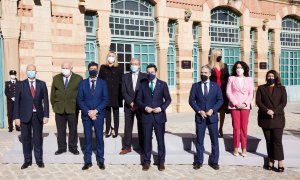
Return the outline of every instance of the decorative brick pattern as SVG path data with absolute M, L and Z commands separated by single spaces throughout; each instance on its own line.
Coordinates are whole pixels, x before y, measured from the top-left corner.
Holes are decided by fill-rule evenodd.
M 186 1 L 178 0 L 167 0 L 167 5 L 168 7 L 172 7 L 176 8 L 185 9 L 189 8 L 193 10 L 202 10 L 202 3 L 198 1 L 192 0 L 184 0 Z
M 21 31 L 33 32 L 34 31 L 33 24 L 25 23 L 21 23 L 20 27 Z
M 19 46 L 20 49 L 34 49 L 34 42 L 30 40 L 21 40 Z
M 69 24 L 73 24 L 73 16 L 72 14 L 62 13 L 54 13 L 56 14 L 52 14 L 52 22 L 57 23 Z
M 52 29 L 52 35 L 55 36 L 61 36 L 68 37 L 72 37 L 72 30 L 60 29 Z
M 32 17 L 33 16 L 32 5 L 29 5 L 19 4 L 18 9 L 18 13 L 17 11 L 18 16 Z

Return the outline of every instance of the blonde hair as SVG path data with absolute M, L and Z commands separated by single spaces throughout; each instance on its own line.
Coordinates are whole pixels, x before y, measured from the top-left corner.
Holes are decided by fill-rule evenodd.
M 220 49 L 215 49 L 213 50 L 212 50 L 209 62 L 209 66 L 210 66 L 212 70 L 214 68 L 217 61 L 217 57 L 220 56 L 222 56 L 222 50 Z M 220 68 L 223 69 L 224 67 L 224 63 L 225 62 L 221 61 L 218 63 L 220 64 Z
M 107 65 L 109 65 L 108 58 L 110 54 L 114 54 L 115 55 L 115 59 L 113 67 L 118 67 L 119 66 L 118 61 L 118 56 L 116 52 L 114 51 L 109 51 L 106 57 L 106 61 L 105 65 L 109 66 Z

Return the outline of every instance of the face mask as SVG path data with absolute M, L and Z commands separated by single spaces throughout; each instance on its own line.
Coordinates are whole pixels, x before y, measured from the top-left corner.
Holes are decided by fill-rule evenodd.
M 32 79 L 35 78 L 36 74 L 36 71 L 27 71 L 27 77 Z
M 236 69 L 236 72 L 238 76 L 240 76 L 244 74 L 244 69 L 240 68 Z
M 204 75 L 201 75 L 201 81 L 206 82 L 208 80 L 208 76 Z
M 96 77 L 98 72 L 96 71 L 98 70 L 90 70 L 89 73 L 90 77 Z
M 275 79 L 267 79 L 268 86 L 269 85 L 273 85 L 275 83 Z
M 115 62 L 115 57 L 108 57 L 108 62 L 111 64 Z
M 61 74 L 62 72 L 63 76 L 67 77 L 71 74 L 71 70 L 69 69 L 61 69 Z
M 138 66 L 131 65 L 130 70 L 131 68 L 131 71 L 135 73 L 136 72 L 140 69 L 139 68 Z
M 16 75 L 10 75 L 10 78 L 14 80 L 16 79 Z
M 148 72 L 147 77 L 149 81 L 153 81 L 154 80 L 156 76 L 153 74 L 149 73 Z
M 220 62 L 222 60 L 222 56 L 218 56 L 216 60 L 218 62 Z

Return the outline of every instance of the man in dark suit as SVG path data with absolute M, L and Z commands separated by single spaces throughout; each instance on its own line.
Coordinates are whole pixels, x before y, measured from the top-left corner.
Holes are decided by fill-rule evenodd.
M 43 135 L 42 137 L 43 129 L 43 124 L 46 124 L 48 122 L 49 114 L 49 109 L 48 92 L 47 87 L 45 82 L 40 80 L 36 79 L 36 67 L 33 65 L 28 65 L 26 71 L 28 79 L 21 82 L 17 85 L 17 90 L 15 100 L 14 111 L 13 116 L 17 125 L 21 125 L 21 136 L 23 148 L 24 160 L 25 161 L 21 168 L 22 169 L 27 168 L 32 165 L 32 145 L 33 143 L 34 154 L 36 162 L 39 168 L 44 168 L 43 155 Z M 33 136 L 31 135 L 33 130 Z
M 130 64 L 131 62 L 131 68 L 130 66 L 131 71 L 123 76 L 122 85 L 122 94 L 125 100 L 124 105 L 125 118 L 124 137 L 124 144 L 120 153 L 121 154 L 126 154 L 130 152 L 131 152 L 132 136 L 132 132 L 134 121 L 134 117 L 135 115 L 137 119 L 138 129 L 139 144 L 142 149 L 143 145 L 143 139 L 141 123 L 141 115 L 136 104 L 135 103 L 136 96 L 139 88 L 140 82 L 142 79 L 146 79 L 147 77 L 145 73 L 140 72 L 140 60 L 135 58 L 132 58 Z
M 92 167 L 92 162 L 91 158 L 92 154 L 92 129 L 94 126 L 95 136 L 96 134 L 97 149 L 96 158 L 98 167 L 103 170 L 105 169 L 104 160 L 104 148 L 103 131 L 103 127 L 105 115 L 105 107 L 107 106 L 109 99 L 107 85 L 105 81 L 97 77 L 98 71 L 98 64 L 92 61 L 88 66 L 89 73 L 90 77 L 80 82 L 77 98 L 77 103 L 81 110 L 81 115 L 84 128 L 85 142 L 84 161 L 84 165 L 82 170 L 86 170 Z
M 143 165 L 143 170 L 146 171 L 150 168 L 151 159 L 152 143 L 152 133 L 154 127 L 155 134 L 157 138 L 158 146 L 158 161 L 159 159 L 158 169 L 162 172 L 165 168 L 165 155 L 166 153 L 164 140 L 165 128 L 165 124 L 167 120 L 166 113 L 167 107 L 171 104 L 171 99 L 168 88 L 167 83 L 156 78 L 157 67 L 153 64 L 147 65 L 147 79 L 141 82 L 139 90 L 137 95 L 136 102 L 139 108 L 142 113 L 142 123 L 144 139 L 144 145 L 143 152 L 144 150 Z
M 220 88 L 217 83 L 210 81 L 209 79 L 211 75 L 211 68 L 207 65 L 201 68 L 201 81 L 197 83 L 194 83 L 191 89 L 189 99 L 189 103 L 195 112 L 196 132 L 197 137 L 196 140 L 196 156 L 193 169 L 200 169 L 203 163 L 204 143 L 204 139 L 205 135 L 206 127 L 208 127 L 212 147 L 211 152 L 208 163 L 213 169 L 218 170 L 219 168 L 218 162 L 219 158 L 218 130 L 218 111 L 220 107 L 221 107 L 223 103 L 223 99 L 222 92 Z
M 9 132 L 12 132 L 13 130 L 13 111 L 15 99 L 16 91 L 16 87 L 19 82 L 16 77 L 17 72 L 14 70 L 10 70 L 9 74 L 10 76 L 10 80 L 5 82 L 5 94 L 7 98 L 7 110 L 8 126 Z M 16 130 L 19 131 L 20 131 L 20 127 L 16 125 L 15 126 Z
M 55 112 L 55 116 L 57 131 L 57 137 L 58 149 L 55 153 L 55 156 L 66 152 L 67 147 L 66 138 L 66 126 L 68 122 L 69 135 L 68 138 L 68 145 L 69 151 L 75 155 L 79 155 L 79 151 L 77 150 L 78 136 L 77 130 L 78 118 L 78 110 L 76 102 L 77 92 L 78 94 L 78 88 L 79 84 L 82 79 L 82 77 L 76 73 L 72 72 L 73 67 L 71 63 L 67 62 L 63 62 L 61 66 L 61 73 L 55 76 L 54 76 L 52 84 L 51 91 L 50 101 L 52 105 L 53 111 Z

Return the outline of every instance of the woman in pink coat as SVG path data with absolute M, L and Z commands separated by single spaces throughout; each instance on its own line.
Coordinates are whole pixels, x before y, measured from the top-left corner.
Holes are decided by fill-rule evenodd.
M 241 142 L 242 152 L 242 156 L 245 157 L 246 155 L 247 139 L 247 135 L 248 121 L 250 109 L 251 102 L 253 98 L 253 94 L 254 88 L 252 79 L 249 76 L 249 66 L 245 62 L 241 61 L 237 61 L 234 65 L 232 69 L 232 73 L 228 81 L 226 92 L 227 96 L 229 100 L 228 108 L 231 112 L 233 128 L 233 139 L 234 147 L 233 156 L 239 156 L 238 149 Z

